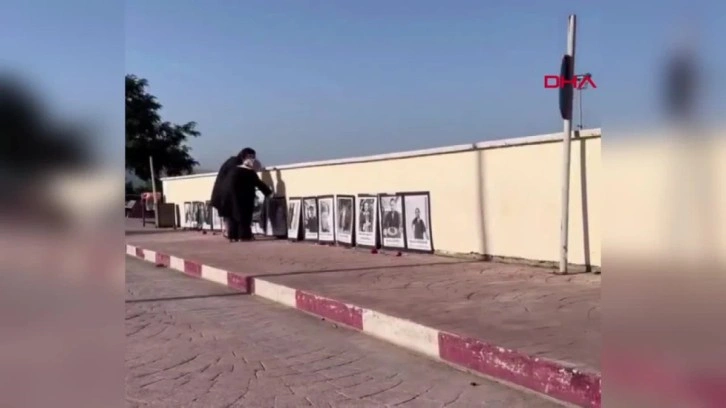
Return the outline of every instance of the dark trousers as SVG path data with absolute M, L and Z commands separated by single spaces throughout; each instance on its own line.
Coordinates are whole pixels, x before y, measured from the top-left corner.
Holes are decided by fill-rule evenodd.
M 230 218 L 228 222 L 228 238 L 231 240 L 249 240 L 253 239 L 253 236 L 251 228 L 252 220 L 252 213 L 248 214 L 244 214 L 245 216 L 243 220 L 237 220 Z

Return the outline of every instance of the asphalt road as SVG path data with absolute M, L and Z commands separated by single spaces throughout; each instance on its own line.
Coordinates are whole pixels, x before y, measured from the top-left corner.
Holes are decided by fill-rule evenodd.
M 126 262 L 126 399 L 128 407 L 261 407 L 372 407 L 475 407 L 530 408 L 559 406 L 537 396 L 467 374 L 359 333 L 252 296 L 239 294 L 229 289 L 127 257 Z

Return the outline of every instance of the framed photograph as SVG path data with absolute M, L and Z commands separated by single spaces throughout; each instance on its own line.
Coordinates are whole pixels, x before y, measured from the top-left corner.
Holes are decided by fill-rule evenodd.
M 300 240 L 301 236 L 300 232 L 301 232 L 300 224 L 301 219 L 302 199 L 298 197 L 293 197 L 288 199 L 287 204 L 287 233 L 288 239 L 295 241 Z
M 287 219 L 286 206 L 286 198 L 284 197 L 271 197 L 265 201 L 266 236 L 269 236 L 279 238 L 287 238 L 287 224 L 286 217 Z
M 403 193 L 403 209 L 405 221 L 405 228 L 406 248 L 413 251 L 432 252 L 434 249 L 432 240 L 430 196 L 429 192 L 413 192 L 409 193 Z
M 196 224 L 195 228 L 201 231 L 204 227 L 205 219 L 205 211 L 206 207 L 204 202 L 196 201 L 195 203 L 194 201 L 196 220 Z
M 357 246 L 374 248 L 378 247 L 378 195 L 373 195 L 362 194 L 357 196 L 355 231 L 355 240 Z
M 405 237 L 403 213 L 403 203 L 402 196 L 398 194 L 379 194 L 380 223 L 381 239 L 381 247 L 389 249 L 405 249 Z
M 191 203 L 191 211 L 190 220 L 191 228 L 194 229 L 198 229 L 199 221 L 199 206 L 198 202 L 194 201 L 192 202 Z
M 215 208 L 210 206 L 212 215 L 212 230 L 217 231 L 221 231 L 223 228 L 222 224 L 222 220 L 218 213 L 218 210 Z
M 182 211 L 179 205 L 178 204 L 174 204 L 174 209 L 175 225 L 175 229 L 178 228 L 184 228 L 184 226 L 182 218 Z
M 317 241 L 319 236 L 318 231 L 319 227 L 318 218 L 318 212 L 317 197 L 309 197 L 302 200 L 303 222 L 303 240 L 312 240 Z
M 194 222 L 194 218 L 195 220 L 192 202 L 183 202 L 182 223 L 182 228 L 189 229 L 193 228 Z
M 334 243 L 335 241 L 334 225 L 335 219 L 335 210 L 334 212 L 335 198 L 331 195 L 326 196 L 321 196 L 317 197 L 318 207 L 319 234 L 318 238 L 319 242 L 326 243 Z
M 212 230 L 212 215 L 211 211 L 212 207 L 210 201 L 202 202 L 202 203 L 201 204 L 202 223 L 201 228 L 205 230 Z
M 251 228 L 253 234 L 258 235 L 265 235 L 265 231 L 266 223 L 264 219 L 264 213 L 263 208 L 265 196 L 260 190 L 256 190 L 256 194 L 253 212 L 253 219 Z
M 354 231 L 355 197 L 351 195 L 337 195 L 335 199 L 335 239 L 337 243 L 348 246 L 352 246 L 354 243 Z

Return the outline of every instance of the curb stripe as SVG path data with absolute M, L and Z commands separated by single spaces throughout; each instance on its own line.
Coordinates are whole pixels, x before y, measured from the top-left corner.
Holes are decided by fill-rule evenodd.
M 189 275 L 194 276 L 200 278 L 202 277 L 202 269 L 200 264 L 196 262 L 187 260 L 183 260 L 184 267 L 183 272 Z
M 254 294 L 264 298 L 284 305 L 290 307 L 295 308 L 297 307 L 296 290 L 285 286 L 258 279 L 255 279 Z
M 561 400 L 589 407 L 600 407 L 600 379 L 598 375 L 586 373 L 549 361 L 531 357 L 515 351 L 491 345 L 476 339 L 467 338 L 452 334 L 440 332 L 439 337 L 440 356 L 442 360 L 467 368 L 480 373 L 516 384 Z
M 341 323 L 359 330 L 363 331 L 363 326 L 362 309 L 352 306 L 350 306 L 338 301 L 307 293 L 298 289 L 296 292 L 296 308 L 336 322 Z
M 154 251 L 143 249 L 144 257 L 145 260 L 152 262 L 156 262 L 156 252 Z
M 207 280 L 223 285 L 227 285 L 227 272 L 223 270 L 213 267 L 205 265 L 201 265 L 201 275 L 200 275 L 203 279 Z
M 161 266 L 170 267 L 171 264 L 169 255 L 163 254 L 157 252 L 155 262 L 157 266 Z
M 378 338 L 402 347 L 407 348 L 434 358 L 439 358 L 439 331 L 410 321 L 390 316 L 371 310 L 363 310 L 363 323 L 364 331 Z
M 132 246 L 126 245 L 126 254 L 146 261 L 236 289 L 244 293 L 254 294 L 277 303 L 345 325 L 404 348 L 421 353 L 431 358 L 442 361 L 491 377 L 524 387 L 559 400 L 584 407 L 601 408 L 601 377 L 599 373 L 582 372 L 553 361 L 530 356 L 478 340 L 440 331 L 410 321 L 352 305 L 246 275 L 223 270 L 196 262 Z
M 174 256 L 170 256 L 170 266 L 171 268 L 181 272 L 185 272 L 184 266 L 185 264 L 184 260 L 180 258 Z
M 244 293 L 250 294 L 254 293 L 253 290 L 253 285 L 254 281 L 242 275 L 234 273 L 227 271 L 227 286 L 238 290 Z

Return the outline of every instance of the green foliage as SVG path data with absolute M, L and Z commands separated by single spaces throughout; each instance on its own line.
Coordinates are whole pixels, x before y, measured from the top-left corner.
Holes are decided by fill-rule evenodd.
M 125 75 L 126 135 L 126 169 L 132 172 L 141 180 L 150 181 L 151 177 L 149 165 L 149 156 L 153 157 L 154 163 L 154 176 L 157 180 L 160 175 L 173 176 L 190 174 L 198 163 L 190 154 L 191 148 L 185 144 L 189 138 L 200 136 L 200 132 L 196 129 L 196 122 L 191 122 L 181 125 L 175 124 L 162 120 L 160 113 L 162 106 L 153 95 L 147 91 L 148 80 L 132 75 Z

